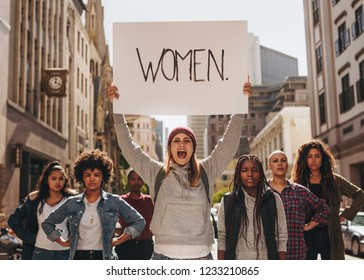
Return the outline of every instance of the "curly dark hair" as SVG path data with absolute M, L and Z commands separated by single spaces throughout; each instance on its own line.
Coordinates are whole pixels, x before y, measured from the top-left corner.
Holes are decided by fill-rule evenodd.
M 113 161 L 108 157 L 107 153 L 98 149 L 93 149 L 95 150 L 86 151 L 80 154 L 76 160 L 74 166 L 74 172 L 75 178 L 77 182 L 82 183 L 83 181 L 83 174 L 85 170 L 89 169 L 93 170 L 98 169 L 102 171 L 103 179 L 103 183 L 108 183 L 110 179 L 113 174 Z
M 61 192 L 64 198 L 65 197 L 69 195 L 67 193 L 70 188 L 68 179 L 65 171 L 61 164 L 57 161 L 52 161 L 45 166 L 39 178 L 38 179 L 36 186 L 36 190 L 38 191 L 38 196 L 40 200 L 41 206 L 40 204 L 39 213 L 41 214 L 43 210 L 43 207 L 47 199 L 48 197 L 49 199 L 50 193 L 48 183 L 48 178 L 50 175 L 52 171 L 56 170 L 62 172 L 64 177 L 65 177 L 65 183 L 61 191 Z
M 307 165 L 307 155 L 311 149 L 315 149 L 319 150 L 322 156 L 322 163 L 320 168 L 320 172 L 323 177 L 321 182 L 323 187 L 323 199 L 324 197 L 328 203 L 331 198 L 329 197 L 332 196 L 332 191 L 330 191 L 330 186 L 334 186 L 333 185 L 335 178 L 334 168 L 335 166 L 335 159 L 328 146 L 320 139 L 315 139 L 311 141 L 302 145 L 298 150 L 297 155 L 296 155 L 291 173 L 291 179 L 295 182 L 307 187 L 309 182 L 310 170 Z

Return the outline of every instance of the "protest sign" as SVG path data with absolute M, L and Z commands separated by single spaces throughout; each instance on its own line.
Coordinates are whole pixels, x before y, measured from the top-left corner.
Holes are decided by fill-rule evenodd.
M 248 112 L 248 98 L 242 91 L 243 83 L 247 81 L 247 25 L 245 21 L 214 21 L 210 22 L 135 22 L 113 23 L 113 83 L 119 88 L 120 99 L 114 101 L 114 113 L 153 115 L 199 115 L 244 113 Z

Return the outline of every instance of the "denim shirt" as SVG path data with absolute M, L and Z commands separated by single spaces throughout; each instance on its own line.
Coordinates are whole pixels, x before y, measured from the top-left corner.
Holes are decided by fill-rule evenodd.
M 116 224 L 118 220 L 119 216 L 125 221 L 131 225 L 125 229 L 124 232 L 134 238 L 138 237 L 144 228 L 145 224 L 145 220 L 139 213 L 120 197 L 101 190 L 101 198 L 97 206 L 97 210 L 100 218 L 102 230 L 103 252 L 103 259 L 109 260 L 118 258 L 111 244 Z M 42 224 L 42 227 L 47 236 L 53 242 L 61 236 L 61 231 L 54 226 L 60 223 L 67 217 L 69 228 L 70 250 L 70 259 L 73 259 L 77 248 L 79 237 L 79 227 L 81 219 L 85 211 L 85 203 L 84 205 L 85 192 L 76 196 L 68 198 L 62 205 L 48 216 Z

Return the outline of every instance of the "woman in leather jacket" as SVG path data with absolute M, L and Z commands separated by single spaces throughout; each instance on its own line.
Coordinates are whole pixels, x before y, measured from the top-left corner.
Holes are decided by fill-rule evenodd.
M 22 260 L 41 259 L 68 259 L 69 255 L 69 247 L 63 247 L 49 241 L 40 226 L 43 221 L 48 215 L 52 211 L 56 209 L 70 196 L 75 194 L 74 190 L 70 189 L 67 176 L 64 169 L 59 162 L 54 161 L 45 166 L 38 180 L 35 191 L 31 192 L 25 199 L 24 203 L 17 208 L 10 216 L 8 220 L 8 225 L 19 238 L 23 241 L 22 250 Z M 67 236 L 68 231 L 66 223 L 61 223 L 57 226 L 62 229 L 64 236 Z

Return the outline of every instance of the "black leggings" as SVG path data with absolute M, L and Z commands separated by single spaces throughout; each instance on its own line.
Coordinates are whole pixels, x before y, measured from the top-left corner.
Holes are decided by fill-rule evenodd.
M 328 233 L 328 229 L 327 225 L 323 226 L 317 226 L 311 230 L 304 233 L 304 234 L 306 245 L 308 249 L 306 257 L 307 260 L 317 260 L 318 256 L 319 253 L 320 255 L 322 260 L 330 260 L 330 241 Z

